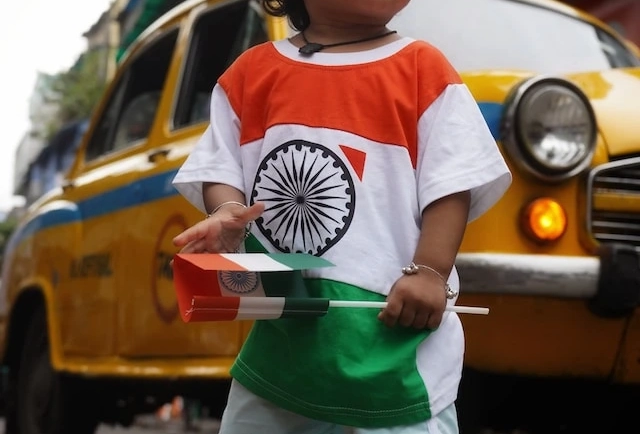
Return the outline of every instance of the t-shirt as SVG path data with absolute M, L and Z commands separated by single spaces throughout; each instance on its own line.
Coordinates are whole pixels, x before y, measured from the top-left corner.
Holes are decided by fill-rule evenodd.
M 202 182 L 225 183 L 245 193 L 248 203 L 265 202 L 266 210 L 252 228 L 252 249 L 273 252 L 305 252 L 325 258 L 336 266 L 303 272 L 305 284 L 311 296 L 342 300 L 384 301 L 395 281 L 402 275 L 401 268 L 411 262 L 419 239 L 422 210 L 435 200 L 460 191 L 471 190 L 470 221 L 480 216 L 504 194 L 512 178 L 474 98 L 443 54 L 425 42 L 403 38 L 378 48 L 355 53 L 317 53 L 304 58 L 289 41 L 268 42 L 248 50 L 221 76 L 211 95 L 211 123 L 174 179 L 174 186 L 203 213 Z M 347 426 L 372 427 L 407 425 L 422 422 L 455 402 L 463 364 L 464 336 L 458 315 L 446 312 L 439 328 L 434 331 L 387 327 L 377 319 L 378 310 L 335 308 L 322 318 L 256 321 L 230 373 L 249 390 L 283 408 L 308 417 Z M 460 287 L 455 266 L 448 280 L 453 289 Z

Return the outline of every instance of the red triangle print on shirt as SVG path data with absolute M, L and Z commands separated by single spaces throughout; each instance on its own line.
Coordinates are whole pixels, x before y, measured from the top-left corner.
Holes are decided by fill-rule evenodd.
M 366 157 L 366 153 L 356 149 L 343 145 L 339 145 L 341 149 L 344 153 L 357 175 L 361 182 L 362 181 Z

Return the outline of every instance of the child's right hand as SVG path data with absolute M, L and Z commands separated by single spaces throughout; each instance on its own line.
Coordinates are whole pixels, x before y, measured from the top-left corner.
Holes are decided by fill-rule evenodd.
M 206 219 L 199 222 L 184 231 L 173 239 L 174 245 L 181 248 L 180 253 L 224 253 L 235 252 L 245 238 L 245 229 L 249 223 L 260 217 L 265 207 L 263 203 L 258 202 L 247 208 L 235 205 L 225 206 Z

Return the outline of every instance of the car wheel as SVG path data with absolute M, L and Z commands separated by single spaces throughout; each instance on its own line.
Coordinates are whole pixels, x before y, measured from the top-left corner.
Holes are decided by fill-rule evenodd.
M 70 379 L 63 377 L 53 369 L 50 359 L 50 349 L 47 330 L 46 316 L 44 308 L 40 308 L 34 315 L 26 334 L 17 375 L 16 424 L 15 428 L 19 434 L 91 434 L 95 432 L 97 427 L 97 419 L 94 411 L 86 404 L 91 401 L 91 396 L 84 396 L 80 393 L 74 393 L 74 386 Z

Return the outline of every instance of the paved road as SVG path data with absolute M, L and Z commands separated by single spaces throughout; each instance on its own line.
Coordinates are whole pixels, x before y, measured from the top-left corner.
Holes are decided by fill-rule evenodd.
M 178 420 L 166 422 L 161 421 L 153 415 L 138 418 L 134 426 L 127 428 L 119 427 L 101 426 L 96 434 L 150 434 L 154 433 L 163 434 L 176 434 L 191 433 L 214 434 L 218 434 L 219 422 L 216 420 L 201 420 L 196 422 L 193 430 L 186 430 L 183 422 Z
M 98 429 L 96 434 L 185 434 L 190 433 L 213 434 L 217 434 L 219 426 L 218 421 L 212 420 L 208 420 L 200 421 L 196 426 L 197 430 L 188 431 L 184 429 L 184 425 L 179 421 L 162 422 L 158 420 L 153 416 L 139 418 L 134 426 L 128 428 L 107 426 L 103 425 Z M 0 433 L 4 433 L 4 420 L 0 418 Z
M 128 428 L 107 426 L 103 425 L 97 430 L 96 434 L 192 434 L 196 433 L 201 434 L 218 434 L 219 422 L 216 420 L 204 420 L 197 423 L 195 430 L 185 430 L 183 425 L 180 421 L 161 422 L 152 416 L 139 418 L 135 426 Z M 501 432 L 490 430 L 484 430 L 479 434 L 528 434 L 526 431 L 516 430 L 505 432 Z M 4 421 L 0 418 L 0 433 L 4 433 Z

